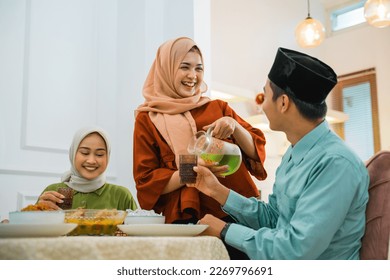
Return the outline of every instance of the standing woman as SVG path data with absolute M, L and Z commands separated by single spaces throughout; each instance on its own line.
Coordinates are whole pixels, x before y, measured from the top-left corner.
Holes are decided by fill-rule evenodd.
M 238 145 L 242 151 L 243 161 L 239 169 L 233 174 L 219 180 L 226 186 L 247 197 L 259 197 L 259 192 L 250 175 L 264 181 L 267 175 L 263 165 L 265 158 L 265 141 L 264 134 L 258 129 L 252 127 L 236 114 L 225 101 L 217 100 L 212 101 L 207 97 L 201 95 L 207 91 L 207 86 L 203 80 L 204 72 L 203 58 L 200 50 L 191 38 L 181 37 L 166 42 L 159 47 L 157 54 L 144 84 L 143 93 L 145 102 L 137 108 L 134 131 L 133 164 L 133 172 L 137 190 L 137 196 L 141 208 L 149 210 L 153 208 L 156 212 L 165 214 L 167 223 L 195 223 L 206 214 L 210 213 L 226 221 L 233 221 L 221 208 L 217 201 L 201 193 L 194 188 L 190 188 L 180 183 L 178 167 L 178 158 L 180 154 L 187 154 L 187 144 L 194 138 L 197 131 L 213 127 L 213 136 Z

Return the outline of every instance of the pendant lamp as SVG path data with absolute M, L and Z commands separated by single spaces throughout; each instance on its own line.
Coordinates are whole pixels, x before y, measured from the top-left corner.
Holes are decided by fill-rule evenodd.
M 325 37 L 325 29 L 319 20 L 313 19 L 310 15 L 310 1 L 308 0 L 308 15 L 305 20 L 298 24 L 295 31 L 295 36 L 298 43 L 301 47 L 306 48 L 315 47 L 321 44 Z
M 365 3 L 364 8 L 364 15 L 366 19 L 367 22 L 371 25 L 375 27 L 381 28 L 385 27 L 390 26 L 390 0 L 369 0 Z

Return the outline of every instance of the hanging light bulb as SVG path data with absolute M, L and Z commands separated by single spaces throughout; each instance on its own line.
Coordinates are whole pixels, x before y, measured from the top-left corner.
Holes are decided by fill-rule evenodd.
M 313 19 L 310 15 L 310 4 L 309 0 L 308 1 L 308 15 L 306 19 L 296 26 L 295 35 L 297 41 L 300 46 L 305 48 L 310 47 L 315 47 L 321 44 L 325 37 L 325 29 L 319 20 Z
M 364 8 L 364 15 L 366 19 L 369 24 L 375 27 L 382 28 L 388 26 L 390 26 L 390 0 L 369 0 L 365 3 Z

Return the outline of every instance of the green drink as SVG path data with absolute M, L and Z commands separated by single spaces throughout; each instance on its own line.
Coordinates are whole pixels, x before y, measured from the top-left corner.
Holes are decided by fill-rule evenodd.
M 187 150 L 190 154 L 194 154 L 203 159 L 207 165 L 211 165 L 216 164 L 220 166 L 227 165 L 228 167 L 228 171 L 220 174 L 224 176 L 230 175 L 237 171 L 241 164 L 242 158 L 241 151 L 238 145 L 232 143 L 227 140 L 219 139 L 212 136 L 212 131 L 213 127 L 210 127 L 207 132 L 201 131 L 197 132 L 194 138 L 189 142 Z
M 217 164 L 221 166 L 224 165 L 228 165 L 229 167 L 228 171 L 224 173 L 220 174 L 225 176 L 230 175 L 237 171 L 240 166 L 241 162 L 241 155 L 237 155 L 227 154 L 224 155 L 220 154 L 209 154 L 205 153 L 200 155 L 200 156 L 205 162 L 210 164 L 213 163 L 219 163 Z

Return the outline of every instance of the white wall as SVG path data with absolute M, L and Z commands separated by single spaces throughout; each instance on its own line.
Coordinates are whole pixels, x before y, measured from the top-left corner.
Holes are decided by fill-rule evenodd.
M 33 1 L 4 1 L 0 2 L 0 39 L 0 54 L 2 63 L 0 63 L 0 132 L 1 141 L 0 148 L 0 215 L 5 216 L 8 211 L 15 210 L 24 204 L 34 201 L 43 188 L 52 183 L 58 182 L 62 173 L 69 169 L 68 148 L 74 133 L 80 126 L 97 124 L 106 129 L 111 136 L 115 148 L 117 142 L 115 136 L 117 132 L 116 119 L 116 102 L 115 95 L 117 88 L 116 50 L 117 8 L 116 2 L 100 0 L 78 1 L 41 0 Z M 112 160 L 107 171 L 109 180 L 115 183 L 119 181 L 116 156 L 119 151 L 114 148 Z
M 200 40 L 206 47 L 202 48 L 208 60 L 210 51 L 209 26 L 195 23 L 204 16 L 209 17 L 210 10 L 208 0 L 131 0 L 20 0 L 16 1 L 0 0 L 0 217 L 6 218 L 10 212 L 34 202 L 45 186 L 59 181 L 61 174 L 70 168 L 67 151 L 74 133 L 80 126 L 97 123 L 109 132 L 112 143 L 112 153 L 107 173 L 110 182 L 128 187 L 136 197 L 132 168 L 132 143 L 134 111 L 143 101 L 142 86 L 159 45 L 166 40 L 179 36 L 188 36 Z
M 212 60 L 212 72 L 213 82 L 230 85 L 252 91 L 254 94 L 263 87 L 268 71 L 271 66 L 278 47 L 282 46 L 288 48 L 298 48 L 294 38 L 294 32 L 295 26 L 307 16 L 307 2 L 284 0 L 278 1 L 256 0 L 212 0 L 211 4 Z M 323 15 L 319 7 L 318 1 L 311 1 L 312 16 L 318 15 L 320 19 Z

